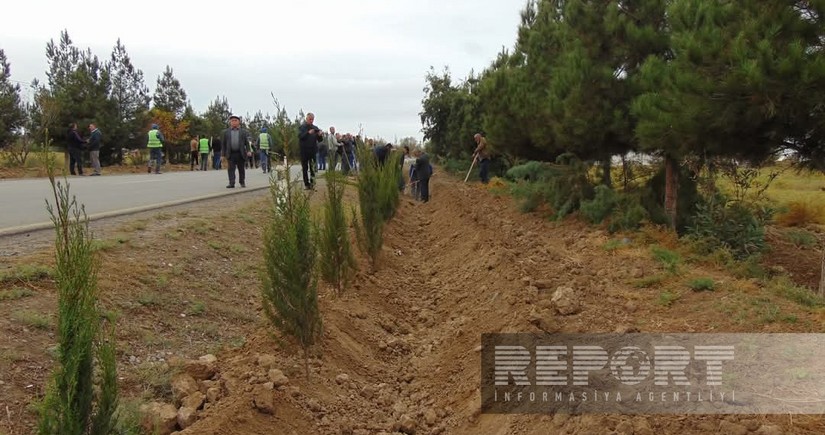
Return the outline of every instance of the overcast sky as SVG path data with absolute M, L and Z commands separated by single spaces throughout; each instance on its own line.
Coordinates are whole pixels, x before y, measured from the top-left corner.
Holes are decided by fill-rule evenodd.
M 439 70 L 448 65 L 455 78 L 464 78 L 472 68 L 479 71 L 488 66 L 502 47 L 513 47 L 523 0 L 356 0 L 193 2 L 148 0 L 124 3 L 99 0 L 77 0 L 70 2 L 51 0 L 15 0 L 3 6 L 4 17 L 0 32 L 0 44 L 11 64 L 12 79 L 27 82 L 36 77 L 45 81 L 46 60 L 45 45 L 51 38 L 58 42 L 61 29 L 67 29 L 76 47 L 89 48 L 101 58 L 107 60 L 117 39 L 121 39 L 136 66 L 143 70 L 150 92 L 154 91 L 157 78 L 167 64 L 172 67 L 196 111 L 203 112 L 217 95 L 227 96 L 232 110 L 241 116 L 258 111 L 274 113 L 270 90 L 293 117 L 299 109 L 316 113 L 316 124 L 323 128 L 334 124 L 338 130 L 356 133 L 361 123 L 366 135 L 389 139 L 411 136 L 422 139 L 419 115 L 425 75 L 431 65 Z

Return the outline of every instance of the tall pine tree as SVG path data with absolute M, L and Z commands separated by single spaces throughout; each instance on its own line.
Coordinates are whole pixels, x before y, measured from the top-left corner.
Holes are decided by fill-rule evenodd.
M 14 140 L 18 133 L 20 128 L 23 127 L 26 117 L 20 95 L 20 85 L 12 82 L 10 78 L 11 74 L 10 64 L 3 49 L 0 49 L 0 148 L 10 145 Z
M 150 99 L 149 90 L 145 83 L 143 72 L 133 65 L 124 45 L 118 39 L 107 66 L 109 71 L 111 82 L 110 97 L 114 107 L 114 112 L 112 116 L 114 123 L 107 128 L 107 137 L 118 149 L 123 148 L 135 149 L 144 145 L 145 139 L 143 134 L 147 123 Z
M 167 65 L 163 74 L 158 77 L 156 88 L 152 98 L 154 108 L 169 112 L 175 115 L 178 120 L 183 118 L 187 105 L 187 95 L 182 87 L 180 82 L 174 75 L 172 68 Z

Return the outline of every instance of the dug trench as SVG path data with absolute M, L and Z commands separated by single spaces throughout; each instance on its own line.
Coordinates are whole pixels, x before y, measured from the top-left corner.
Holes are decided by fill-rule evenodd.
M 201 434 L 302 433 L 357 434 L 395 433 L 438 434 L 479 434 L 616 433 L 620 434 L 687 433 L 821 433 L 823 426 L 818 419 L 756 416 L 663 416 L 659 417 L 604 415 L 568 416 L 480 415 L 480 334 L 484 332 L 655 332 L 674 331 L 697 332 L 741 331 L 751 327 L 718 317 L 717 321 L 708 321 L 707 310 L 716 304 L 712 297 L 697 296 L 677 311 L 657 305 L 654 291 L 634 288 L 629 282 L 659 270 L 643 248 L 631 248 L 611 256 L 603 251 L 611 236 L 576 223 L 555 224 L 515 211 L 511 200 L 451 179 L 433 179 L 434 200 L 424 205 L 404 199 L 399 211 L 385 231 L 385 245 L 377 272 L 368 274 L 369 266 L 363 263 L 354 286 L 341 297 L 324 296 L 322 303 L 325 332 L 309 381 L 302 375 L 302 362 L 289 347 L 281 348 L 265 333 L 259 333 L 240 353 L 220 358 L 221 377 L 239 393 L 227 396 L 184 433 Z M 558 315 L 549 299 L 557 287 L 572 288 L 580 305 L 567 316 Z M 274 367 L 288 374 L 289 383 L 271 390 L 273 378 L 267 370 Z M 740 284 L 747 293 L 751 282 L 729 282 L 732 292 Z M 266 403 L 261 413 L 261 395 Z
M 211 210 L 194 211 L 179 218 L 179 229 L 166 227 L 158 234 L 145 227 L 125 242 L 129 249 L 114 247 L 106 253 L 121 273 L 103 278 L 104 304 L 121 313 L 117 320 L 119 341 L 129 344 L 119 355 L 123 391 L 159 422 L 167 414 L 167 431 L 183 429 L 180 434 L 537 434 L 560 433 L 577 434 L 824 433 L 825 425 L 818 416 L 763 416 L 490 415 L 480 413 L 480 334 L 490 332 L 815 332 L 823 329 L 821 312 L 803 308 L 766 290 L 753 280 L 734 277 L 721 268 L 702 262 L 691 263 L 680 277 L 666 276 L 650 254 L 649 245 L 673 246 L 678 242 L 668 233 L 652 230 L 619 237 L 572 220 L 559 223 L 517 211 L 512 199 L 447 176 L 431 180 L 433 200 L 423 205 L 406 198 L 384 231 L 384 248 L 374 272 L 362 257 L 354 284 L 338 297 L 322 284 L 319 295 L 325 333 L 309 359 L 310 377 L 304 376 L 304 357 L 295 345 L 279 338 L 262 314 L 256 273 L 261 262 L 261 221 L 267 215 L 265 194 L 236 212 L 210 218 Z M 48 351 L 51 333 L 7 320 L 2 325 L 15 356 L 7 359 L 12 374 L 1 391 L 21 412 L 5 426 L 10 433 L 26 433 L 34 416 L 22 406 L 42 391 L 52 361 Z M 0 305 L 4 317 L 10 309 L 47 310 L 55 299 L 43 282 L 34 296 Z M 227 220 L 245 219 L 252 229 L 241 246 L 224 234 L 210 233 Z M 683 291 L 684 278 L 708 275 L 721 285 L 715 292 Z M 759 308 L 766 304 L 796 320 L 792 322 L 765 321 Z M 550 297 L 562 286 L 572 295 L 562 316 Z M 179 408 L 187 403 L 196 411 L 181 418 Z M 678 295 L 662 304 L 663 291 Z M 158 271 L 158 264 L 170 270 L 183 267 L 176 273 Z M 146 372 L 158 373 L 158 379 L 147 379 Z M 157 260 L 134 262 L 140 256 Z

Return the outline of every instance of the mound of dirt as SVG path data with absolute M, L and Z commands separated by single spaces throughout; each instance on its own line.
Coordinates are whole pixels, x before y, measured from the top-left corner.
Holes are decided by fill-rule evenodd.
M 567 433 L 574 434 L 825 433 L 825 424 L 817 417 L 740 416 L 480 415 L 480 334 L 491 332 L 809 332 L 823 328 L 822 316 L 766 293 L 752 281 L 735 279 L 719 268 L 693 263 L 680 275 L 666 275 L 650 254 L 649 243 L 672 244 L 671 236 L 650 231 L 623 236 L 611 235 L 573 220 L 557 223 L 517 211 L 513 201 L 477 185 L 466 185 L 452 178 L 438 177 L 431 180 L 432 201 L 423 205 L 404 197 L 397 215 L 385 229 L 384 247 L 375 273 L 361 258 L 356 281 L 340 298 L 325 286 L 320 291 L 325 335 L 306 359 L 295 344 L 280 339 L 262 317 L 258 293 L 262 231 L 257 224 L 238 246 L 235 235 L 213 232 L 231 222 L 256 223 L 266 219 L 267 199 L 263 195 L 226 215 L 200 208 L 153 233 L 147 228 L 129 241 L 130 248 L 106 253 L 120 272 L 103 281 L 108 306 L 120 307 L 119 340 L 130 344 L 119 356 L 126 394 L 176 406 L 174 391 L 198 388 L 197 409 L 180 434 L 528 434 Z M 26 382 L 41 386 L 52 360 L 44 353 L 31 353 L 12 365 L 14 389 L 14 399 L 18 404 L 35 395 L 23 388 Z M 194 359 L 215 352 L 214 372 L 194 387 L 174 386 L 174 358 Z M 14 341 L 5 334 L 0 343 L 12 345 L 21 353 L 33 333 L 38 347 L 47 347 L 50 336 L 0 319 L 4 333 L 14 332 Z M 794 314 L 795 322 L 761 321 L 750 299 L 754 295 L 771 302 L 773 311 Z M 691 292 L 684 281 L 694 276 L 711 276 L 721 287 L 715 292 Z M 157 368 L 171 377 L 163 382 L 147 382 L 141 371 Z M 173 270 L 182 263 L 183 270 L 156 278 L 157 270 Z M 27 424 L 7 425 L 11 433 L 23 433 Z M 25 366 L 37 365 L 39 376 L 27 376 Z M 12 309 L 0 303 L 0 318 Z M 192 301 L 202 301 L 206 308 L 193 309 Z M 54 304 L 49 295 L 41 305 Z M 162 290 L 163 298 L 150 299 Z

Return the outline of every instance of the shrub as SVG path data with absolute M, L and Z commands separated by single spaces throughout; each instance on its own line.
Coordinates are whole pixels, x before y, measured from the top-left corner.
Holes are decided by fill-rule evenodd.
M 54 203 L 47 206 L 56 230 L 55 245 L 55 279 L 58 290 L 58 314 L 57 337 L 59 346 L 58 361 L 45 396 L 41 404 L 38 428 L 39 434 L 107 434 L 111 432 L 117 421 L 115 413 L 118 406 L 117 376 L 114 334 L 111 329 L 102 332 L 100 324 L 102 316 L 97 306 L 98 297 L 97 278 L 99 263 L 95 256 L 85 211 L 69 194 L 69 186 L 55 181 L 55 166 L 49 165 L 48 173 L 54 196 Z
M 618 195 L 611 189 L 603 184 L 595 187 L 595 197 L 591 200 L 585 200 L 581 202 L 580 212 L 590 224 L 598 224 L 611 215 L 618 202 Z
M 681 295 L 676 293 L 672 293 L 669 291 L 665 291 L 660 294 L 658 300 L 658 304 L 663 306 L 668 307 L 672 306 L 676 301 L 680 299 Z
M 619 196 L 619 200 L 614 209 L 610 220 L 609 229 L 610 232 L 623 231 L 632 231 L 637 230 L 646 219 L 648 219 L 648 214 L 646 210 L 641 204 L 639 196 L 628 194 L 623 194 Z
M 713 279 L 709 278 L 699 278 L 692 280 L 688 283 L 688 287 L 695 291 L 713 291 L 715 288 L 715 283 Z
M 770 281 L 769 285 L 769 289 L 777 295 L 806 307 L 813 308 L 825 306 L 825 300 L 807 288 L 798 286 L 791 281 L 787 276 L 780 276 Z
M 379 200 L 381 213 L 385 221 L 389 221 L 395 214 L 400 203 L 400 198 L 399 179 L 402 175 L 400 169 L 400 153 L 390 153 L 387 157 L 384 165 L 378 167 L 379 185 Z
M 566 153 L 558 157 L 555 164 L 531 162 L 511 168 L 508 172 L 509 176 L 522 179 L 513 190 L 514 196 L 525 198 L 521 207 L 522 211 L 532 211 L 539 207 L 542 203 L 546 203 L 552 208 L 555 219 L 561 219 L 579 209 L 582 201 L 593 197 L 593 187 L 588 178 L 588 167 L 571 153 Z
M 313 236 L 310 205 L 308 196 L 296 188 L 289 176 L 286 168 L 281 181 L 276 181 L 274 177 L 270 179 L 270 189 L 273 207 L 270 219 L 264 235 L 264 248 L 265 270 L 262 276 L 262 289 L 263 309 L 266 316 L 274 326 L 284 334 L 297 340 L 304 353 L 306 377 L 309 377 L 308 351 L 321 334 L 321 315 L 318 307 L 317 278 L 315 263 L 317 254 L 316 241 Z
M 736 258 L 741 259 L 760 252 L 765 249 L 765 222 L 769 219 L 770 209 L 754 204 L 748 205 L 742 202 L 733 202 L 721 195 L 717 195 L 704 203 L 697 206 L 697 211 L 693 223 L 688 229 L 688 233 L 691 237 L 705 240 L 708 248 L 712 249 L 723 247 L 729 250 Z
M 385 211 L 382 201 L 382 176 L 377 164 L 372 150 L 361 148 L 359 152 L 359 161 L 361 165 L 358 177 L 358 193 L 361 219 L 358 233 L 359 246 L 369 257 L 374 270 L 377 266 L 377 261 L 383 242 L 384 215 Z
M 672 274 L 677 274 L 681 260 L 681 256 L 676 252 L 656 246 L 653 246 L 651 250 L 653 257 L 662 265 L 664 269 Z
M 341 175 L 333 171 L 325 173 L 327 193 L 323 211 L 323 225 L 319 230 L 320 269 L 322 278 L 335 287 L 339 295 L 351 280 L 357 267 L 355 258 L 352 252 L 343 202 L 345 186 Z
M 785 236 L 787 240 L 799 248 L 806 247 L 812 247 L 816 244 L 818 240 L 815 234 L 805 230 L 801 229 L 790 229 L 785 232 Z

